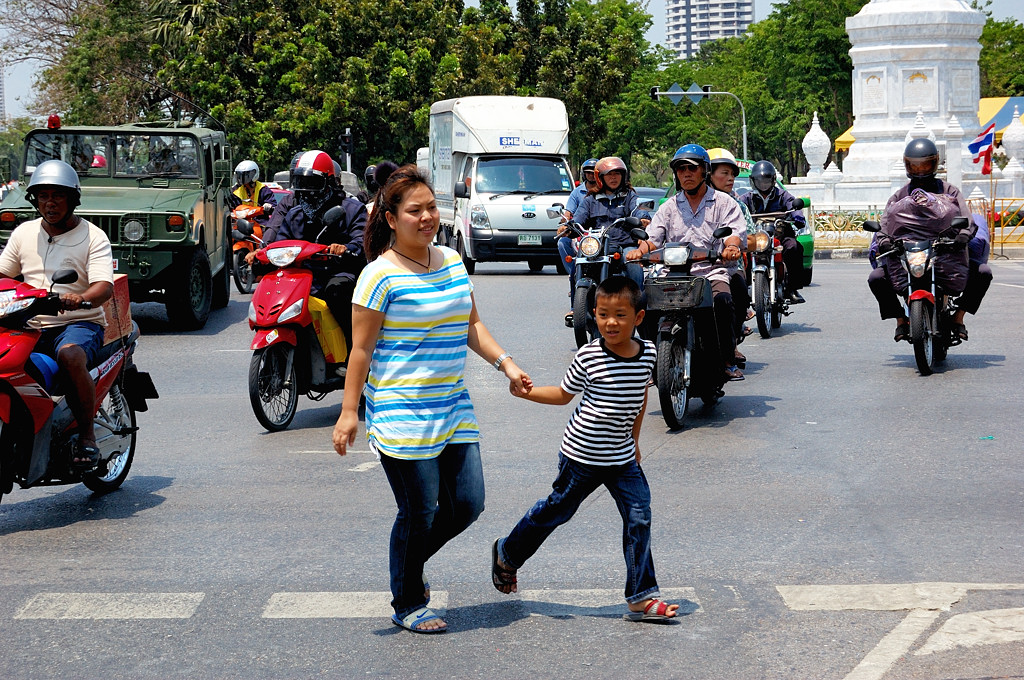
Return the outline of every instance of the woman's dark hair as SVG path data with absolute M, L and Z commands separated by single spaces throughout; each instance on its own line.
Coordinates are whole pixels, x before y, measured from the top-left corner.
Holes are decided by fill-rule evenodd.
M 410 190 L 420 185 L 424 185 L 433 193 L 433 189 L 426 177 L 421 173 L 415 165 L 408 164 L 394 170 L 387 178 L 386 182 L 382 184 L 374 199 L 374 208 L 367 221 L 364 233 L 364 248 L 368 261 L 373 261 L 389 248 L 392 242 L 392 232 L 385 214 L 398 215 L 398 208 Z

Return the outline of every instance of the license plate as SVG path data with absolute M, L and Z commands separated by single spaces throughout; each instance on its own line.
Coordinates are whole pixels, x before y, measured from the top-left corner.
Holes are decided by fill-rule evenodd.
M 518 245 L 522 246 L 525 245 L 542 245 L 541 234 L 518 234 Z

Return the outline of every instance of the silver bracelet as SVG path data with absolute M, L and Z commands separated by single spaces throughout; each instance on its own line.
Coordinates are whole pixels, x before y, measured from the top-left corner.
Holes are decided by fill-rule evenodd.
M 496 360 L 494 361 L 493 365 L 496 370 L 501 370 L 501 364 L 507 359 L 511 358 L 511 354 L 507 352 L 503 352 L 502 354 L 498 356 Z

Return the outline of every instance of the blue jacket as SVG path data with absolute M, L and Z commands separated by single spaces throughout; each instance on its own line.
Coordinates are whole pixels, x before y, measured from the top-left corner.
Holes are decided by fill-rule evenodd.
M 789 191 L 780 190 L 776 185 L 766 198 L 756 191 L 751 191 L 741 195 L 739 200 L 746 205 L 751 214 L 755 216 L 759 213 L 790 212 L 789 216 L 796 224 L 795 230 L 799 230 L 806 226 L 806 219 L 800 211 L 792 208 L 796 199 Z
M 352 275 L 353 280 L 365 264 L 365 255 L 363 245 L 364 230 L 367 218 L 366 206 L 354 198 L 348 197 L 340 190 L 316 212 L 312 220 L 307 216 L 300 205 L 296 205 L 288 211 L 275 237 L 275 241 L 292 240 L 302 240 L 315 243 L 345 245 L 348 252 L 357 257 L 340 259 L 335 266 L 317 267 L 317 271 L 333 276 L 341 274 Z M 327 210 L 337 205 L 342 205 L 345 215 L 337 225 L 329 228 L 322 223 L 322 216 Z
M 638 208 L 638 196 L 633 189 L 610 196 L 604 193 L 594 194 L 587 194 L 581 202 L 573 215 L 573 220 L 587 228 L 603 227 L 622 217 L 633 216 L 643 219 L 650 219 L 650 214 L 646 211 Z M 637 241 L 625 230 L 618 227 L 609 231 L 607 235 L 609 244 L 621 247 L 633 247 L 637 245 Z

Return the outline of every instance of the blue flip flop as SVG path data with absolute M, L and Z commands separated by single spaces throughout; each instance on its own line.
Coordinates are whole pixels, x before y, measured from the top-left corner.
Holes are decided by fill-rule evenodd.
M 447 631 L 447 623 L 443 628 L 425 629 L 417 627 L 424 623 L 435 620 L 440 620 L 440 617 L 434 611 L 427 607 L 421 607 L 403 618 L 399 618 L 395 613 L 391 617 L 394 624 L 412 632 L 422 634 L 430 634 L 443 633 Z

